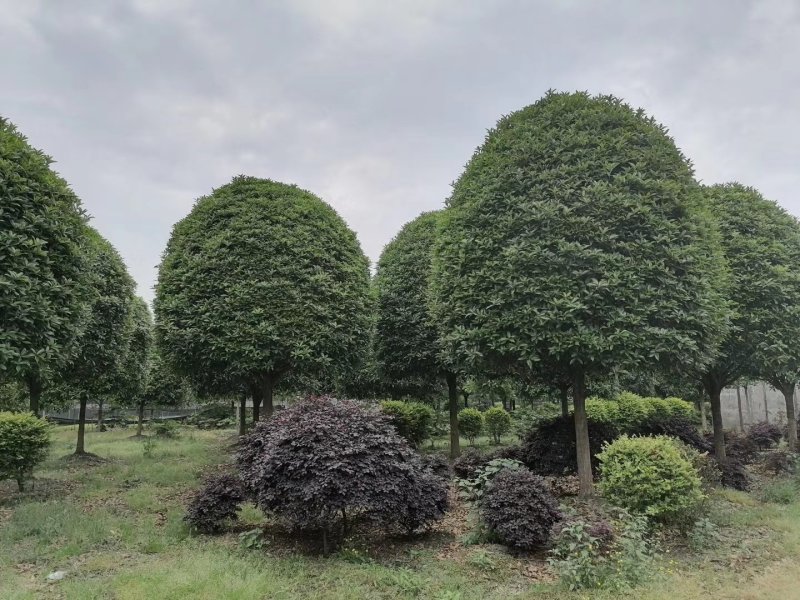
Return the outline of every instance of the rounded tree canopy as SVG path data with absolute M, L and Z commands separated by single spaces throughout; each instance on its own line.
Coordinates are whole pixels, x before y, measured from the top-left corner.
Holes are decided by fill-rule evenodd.
M 267 378 L 274 379 L 292 369 L 305 372 L 323 369 L 330 371 L 352 367 L 369 332 L 369 265 L 355 236 L 338 214 L 318 197 L 295 186 L 262 179 L 241 176 L 197 201 L 191 213 L 175 226 L 160 267 L 155 303 L 157 340 L 169 361 L 201 388 L 210 381 L 252 385 Z
M 121 367 L 120 383 L 117 390 L 118 400 L 125 404 L 136 405 L 141 401 L 148 384 L 150 366 L 149 362 L 153 343 L 153 322 L 150 310 L 145 300 L 138 296 L 134 298 L 126 329 L 127 343 L 126 351 Z
M 89 295 L 89 301 L 85 325 L 77 343 L 77 351 L 64 372 L 65 383 L 79 393 L 96 396 L 111 395 L 116 393 L 130 339 L 128 330 L 134 298 L 135 285 L 116 249 L 96 231 L 90 227 L 86 227 L 84 250 L 87 269 L 84 279 Z
M 720 289 L 726 277 L 718 236 L 688 162 L 660 124 L 614 97 L 549 92 L 541 101 L 501 119 L 477 151 L 456 183 L 443 218 L 434 253 L 434 311 L 443 331 L 446 349 L 468 366 L 502 371 L 606 373 L 611 367 L 633 368 L 649 363 L 697 364 L 709 359 L 726 324 L 727 310 Z
M 83 266 L 81 248 L 85 219 L 79 200 L 64 181 L 50 169 L 51 159 L 31 146 L 12 124 L 0 118 L 0 258 L 0 379 L 42 378 L 69 359 L 72 341 L 78 336 L 84 301 L 81 284 Z
M 433 249 L 440 211 L 424 213 L 404 226 L 396 236 L 384 249 L 378 262 L 375 283 L 377 297 L 376 352 L 380 367 L 386 377 L 393 381 L 411 378 L 432 379 L 439 376 L 442 370 L 438 349 L 438 333 L 430 315 L 429 302 L 429 285 Z
M 723 249 L 730 268 L 732 282 L 730 298 L 734 311 L 731 333 L 722 346 L 716 368 L 732 380 L 742 376 L 763 377 L 778 387 L 782 387 L 775 377 L 786 377 L 793 383 L 800 375 L 800 348 L 797 343 L 800 336 L 800 223 L 774 202 L 765 198 L 755 189 L 736 183 L 730 183 L 703 188 L 719 224 Z

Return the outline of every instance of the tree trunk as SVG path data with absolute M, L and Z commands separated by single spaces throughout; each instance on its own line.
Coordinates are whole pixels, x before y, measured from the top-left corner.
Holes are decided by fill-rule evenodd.
M 767 386 L 765 382 L 762 382 L 762 388 L 764 404 L 765 414 L 765 421 L 769 424 L 769 413 L 767 393 Z
M 98 409 L 96 431 L 104 431 L 106 430 L 103 419 L 103 412 L 104 400 L 100 399 L 98 403 Z
M 462 390 L 461 394 L 462 394 L 464 401 L 464 408 L 468 408 L 469 407 L 468 403 L 469 395 L 471 395 L 467 392 L 463 390 Z
M 263 390 L 263 400 L 265 416 L 268 419 L 272 417 L 274 413 L 273 394 L 274 390 L 275 378 L 271 373 L 265 380 Z
M 240 398 L 239 421 L 239 429 L 238 434 L 241 436 L 245 435 L 247 431 L 247 423 L 246 406 L 247 394 L 243 392 Z
M 252 408 L 253 424 L 257 423 L 260 419 L 260 409 L 264 394 L 263 388 L 259 385 L 254 385 L 251 390 L 252 404 L 253 404 Z
M 569 417 L 569 406 L 568 387 L 562 386 L 560 389 L 561 411 L 563 417 Z
M 144 406 L 144 401 L 141 401 L 138 406 L 138 410 L 137 431 L 136 436 L 140 438 L 143 434 L 143 423 L 145 404 Z
M 704 433 L 707 429 L 707 420 L 705 408 L 705 399 L 701 396 L 698 402 L 698 409 L 700 413 L 701 421 L 701 428 Z
M 593 478 L 591 464 L 591 453 L 589 441 L 588 425 L 585 402 L 586 398 L 585 379 L 583 372 L 579 371 L 574 375 L 573 388 L 574 418 L 575 426 L 577 460 L 579 484 L 579 495 L 584 498 L 593 495 Z
M 449 406 L 450 428 L 450 458 L 454 459 L 460 456 L 460 440 L 458 420 L 459 405 L 458 398 L 457 380 L 455 374 L 451 373 L 447 373 L 446 378 L 448 389 Z
M 713 387 L 708 390 L 711 404 L 712 414 L 712 422 L 714 437 L 714 445 L 716 460 L 721 463 L 726 461 L 724 430 L 722 421 L 721 400 L 721 386 L 715 384 Z
M 738 412 L 740 429 L 743 433 L 745 429 L 744 424 L 742 404 L 741 391 L 741 387 L 737 385 L 736 391 L 737 393 L 737 400 Z
M 748 422 L 751 423 L 754 421 L 752 403 L 750 398 L 749 389 L 749 383 L 744 386 L 745 397 L 745 401 L 747 406 L 748 412 Z
M 789 450 L 794 453 L 797 449 L 797 425 L 794 402 L 795 381 L 784 385 L 782 391 L 786 404 L 787 430 L 787 438 Z
M 40 417 L 40 401 L 42 389 L 42 385 L 40 380 L 37 376 L 32 376 L 27 380 L 30 399 L 29 409 L 35 416 Z
M 81 455 L 85 454 L 85 424 L 86 418 L 87 396 L 81 393 L 79 413 L 78 434 L 75 455 Z

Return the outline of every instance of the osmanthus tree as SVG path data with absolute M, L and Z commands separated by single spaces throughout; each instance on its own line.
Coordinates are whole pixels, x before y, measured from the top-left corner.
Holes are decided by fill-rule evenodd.
M 64 181 L 50 169 L 51 159 L 31 146 L 9 121 L 0 118 L 0 380 L 19 382 L 28 388 L 31 411 L 38 415 L 40 398 L 44 382 L 70 358 L 74 341 L 81 329 L 85 303 L 82 284 L 83 258 L 80 250 L 85 228 L 85 217 L 79 200 Z
M 720 394 L 722 389 L 744 377 L 765 379 L 785 396 L 790 448 L 797 449 L 796 419 L 793 400 L 794 390 L 800 377 L 800 229 L 797 220 L 771 200 L 766 199 L 755 189 L 734 183 L 703 188 L 719 224 L 722 244 L 731 273 L 730 301 L 735 311 L 731 331 L 722 345 L 719 357 L 703 374 L 702 381 L 711 402 L 716 453 L 719 459 L 725 459 L 725 448 L 722 424 Z
M 724 299 L 725 269 L 714 222 L 709 217 L 691 167 L 661 124 L 613 97 L 550 92 L 537 103 L 502 118 L 471 159 L 448 200 L 434 248 L 433 287 L 435 315 L 448 350 L 469 371 L 517 372 L 525 377 L 544 382 L 567 374 L 572 383 L 580 493 L 591 494 L 593 485 L 585 404 L 587 381 L 605 377 L 616 368 L 632 370 L 651 364 L 693 366 L 708 361 L 727 322 L 727 306 Z
M 78 433 L 75 455 L 80 456 L 85 455 L 85 428 L 87 404 L 90 400 L 115 396 L 121 381 L 125 359 L 130 341 L 129 333 L 134 299 L 134 283 L 118 253 L 110 243 L 91 227 L 86 227 L 84 250 L 86 265 L 85 280 L 88 291 L 89 310 L 86 324 L 76 343 L 76 351 L 71 360 L 63 370 L 58 386 L 46 392 L 75 398 L 80 402 Z
M 429 286 L 432 262 L 432 251 L 441 210 L 424 213 L 405 225 L 390 243 L 386 245 L 378 262 L 375 280 L 377 311 L 376 336 L 376 353 L 379 366 L 385 379 L 392 381 L 413 380 L 434 387 L 437 379 L 443 378 L 447 382 L 450 430 L 450 456 L 454 458 L 460 456 L 460 441 L 458 421 L 459 404 L 457 374 L 443 358 L 439 342 L 439 334 L 431 317 L 429 302 Z
M 193 397 L 193 391 L 186 378 L 180 377 L 163 358 L 159 350 L 155 345 L 151 345 L 149 349 L 146 366 L 146 385 L 143 392 L 138 398 L 137 405 L 137 430 L 136 437 L 142 437 L 145 410 L 147 406 L 174 407 L 189 403 Z
M 174 227 L 160 267 L 154 305 L 157 341 L 167 361 L 181 374 L 187 376 L 202 394 L 208 382 L 226 382 L 232 393 L 243 387 L 252 394 L 256 421 L 263 401 L 267 417 L 273 413 L 272 395 L 275 384 L 290 372 L 331 372 L 353 369 L 361 356 L 360 347 L 369 336 L 369 265 L 354 234 L 331 207 L 311 193 L 289 184 L 241 176 L 197 201 L 191 213 Z
M 138 411 L 138 418 L 137 437 L 142 435 L 141 431 L 146 394 L 152 373 L 153 333 L 153 319 L 146 301 L 137 296 L 133 300 L 126 333 L 127 339 L 125 356 L 122 361 L 119 381 L 115 391 L 115 398 L 119 404 L 136 407 Z

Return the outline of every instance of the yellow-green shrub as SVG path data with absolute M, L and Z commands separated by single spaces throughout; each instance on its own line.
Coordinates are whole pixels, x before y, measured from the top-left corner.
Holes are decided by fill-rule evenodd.
M 600 490 L 611 503 L 663 522 L 676 522 L 691 515 L 705 499 L 700 478 L 696 470 L 686 457 L 676 441 L 666 436 L 642 437 L 631 437 L 623 435 L 605 447 L 598 457 L 600 464 Z
M 499 444 L 501 436 L 507 433 L 511 428 L 511 416 L 504 408 L 497 406 L 493 406 L 485 411 L 483 415 L 486 428 L 488 432 L 492 437 L 495 444 Z
M 0 412 L 0 481 L 7 479 L 13 479 L 17 481 L 19 491 L 23 491 L 25 482 L 32 474 L 34 467 L 45 459 L 50 441 L 49 437 L 50 427 L 47 422 L 29 413 L 22 413 Z

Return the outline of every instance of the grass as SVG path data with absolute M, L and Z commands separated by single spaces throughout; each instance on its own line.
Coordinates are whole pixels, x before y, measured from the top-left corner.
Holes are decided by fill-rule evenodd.
M 800 561 L 800 509 L 795 484 L 790 479 L 774 480 L 754 495 L 727 491 L 715 495 L 711 517 L 719 531 L 720 541 L 694 554 L 676 547 L 659 561 L 658 573 L 648 585 L 622 594 L 593 592 L 569 593 L 550 580 L 542 582 L 530 574 L 531 559 L 513 557 L 495 545 L 464 546 L 453 536 L 440 535 L 411 542 L 388 541 L 385 553 L 348 545 L 329 559 L 296 553 L 267 540 L 263 549 L 240 548 L 236 532 L 217 537 L 191 536 L 182 521 L 183 505 L 205 471 L 229 460 L 230 431 L 210 432 L 185 429 L 178 440 L 158 440 L 150 456 L 146 456 L 141 441 L 127 439 L 132 431 L 87 432 L 87 448 L 107 460 L 97 465 L 64 462 L 61 458 L 72 450 L 75 430 L 61 427 L 55 434 L 51 456 L 38 472 L 35 486 L 22 496 L 9 481 L 0 484 L 0 599 L 165 599 L 308 599 L 417 598 L 430 600 L 621 598 L 685 600 L 706 597 L 729 599 L 800 598 L 795 573 Z M 261 518 L 254 508 L 244 510 L 242 530 L 257 526 Z M 68 573 L 62 581 L 47 583 L 46 576 L 57 569 Z

